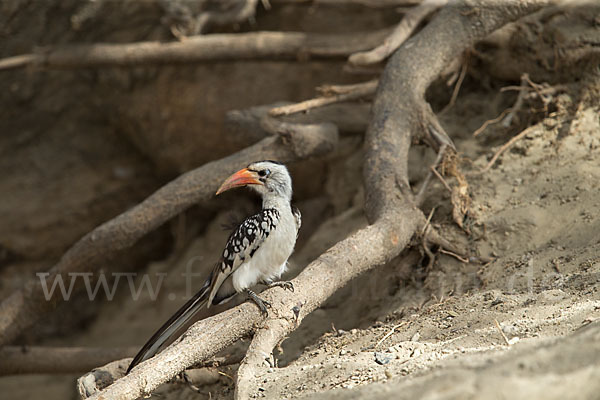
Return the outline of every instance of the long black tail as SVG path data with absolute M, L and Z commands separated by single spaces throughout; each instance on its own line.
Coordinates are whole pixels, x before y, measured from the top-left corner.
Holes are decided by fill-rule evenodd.
M 141 349 L 133 359 L 128 368 L 126 374 L 127 374 L 138 364 L 154 356 L 163 344 L 187 322 L 207 303 L 210 287 L 210 277 L 199 292 L 198 292 L 187 302 L 164 324 L 159 329 L 148 341 Z

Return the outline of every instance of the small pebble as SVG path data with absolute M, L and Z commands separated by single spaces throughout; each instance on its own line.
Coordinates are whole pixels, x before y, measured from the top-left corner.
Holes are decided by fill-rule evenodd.
M 516 336 L 512 338 L 507 342 L 511 345 L 516 344 L 518 341 L 519 343 L 520 338 Z
M 392 355 L 387 353 L 375 352 L 374 354 L 376 363 L 380 365 L 384 365 L 389 363 L 394 358 Z

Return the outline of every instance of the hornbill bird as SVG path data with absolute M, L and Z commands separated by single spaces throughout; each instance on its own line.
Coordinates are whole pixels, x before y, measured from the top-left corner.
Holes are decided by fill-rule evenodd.
M 291 206 L 292 184 L 289 172 L 283 164 L 272 161 L 259 161 L 251 164 L 228 177 L 218 190 L 217 195 L 234 187 L 248 186 L 256 191 L 262 198 L 262 211 L 245 219 L 230 235 L 220 259 L 200 290 L 169 319 L 148 341 L 133 359 L 127 370 L 127 374 L 138 364 L 154 356 L 162 345 L 202 308 L 224 303 L 237 293 L 245 292 L 249 299 L 253 300 L 263 313 L 267 312 L 268 303 L 256 295 L 250 288 L 258 283 L 263 283 L 270 286 L 280 286 L 293 291 L 292 282 L 276 282 L 286 270 L 288 258 L 293 251 L 301 221 L 300 211 Z

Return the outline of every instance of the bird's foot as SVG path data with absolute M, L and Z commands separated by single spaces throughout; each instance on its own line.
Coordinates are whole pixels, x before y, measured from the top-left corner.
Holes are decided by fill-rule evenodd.
M 268 308 L 271 308 L 271 304 L 265 300 L 261 299 L 257 294 L 252 291 L 248 289 L 246 291 L 247 298 L 253 301 L 258 307 L 263 315 L 268 315 Z
M 267 285 L 268 288 L 279 287 L 283 288 L 284 290 L 288 290 L 292 292 L 294 292 L 294 286 L 292 282 L 290 281 L 277 281 L 279 282 L 274 282 Z

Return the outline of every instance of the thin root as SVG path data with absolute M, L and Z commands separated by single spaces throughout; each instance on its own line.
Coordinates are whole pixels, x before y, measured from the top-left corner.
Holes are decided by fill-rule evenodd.
M 430 223 L 433 215 L 436 209 L 436 207 L 434 207 L 430 212 L 427 219 L 425 224 L 421 232 L 421 235 L 425 235 L 426 232 L 430 226 Z
M 501 154 L 514 145 L 518 141 L 530 133 L 539 126 L 535 125 L 524 130 L 520 133 L 512 138 L 506 143 L 497 151 L 489 162 L 480 172 L 482 174 L 487 172 L 495 163 Z
M 435 175 L 444 185 L 449 192 L 452 193 L 452 189 L 441 175 L 437 170 L 436 168 L 432 166 L 431 169 L 431 170 Z
M 446 250 L 445 250 L 442 248 L 440 248 L 439 251 L 444 254 L 450 255 L 450 256 L 454 257 L 460 261 L 464 263 L 468 263 L 470 262 L 468 258 L 463 257 L 453 252 Z
M 384 60 L 396 50 L 401 45 L 405 42 L 424 19 L 430 14 L 447 3 L 447 0 L 425 0 L 414 8 L 408 9 L 403 18 L 390 35 L 386 38 L 382 44 L 369 51 L 359 52 L 351 55 L 347 61 L 352 65 L 369 65 L 378 63 Z
M 495 318 L 494 321 L 494 322 L 501 335 L 504 340 L 506 345 L 509 346 L 510 346 L 510 343 L 508 339 L 502 330 L 499 323 Z
M 485 121 L 480 128 L 477 129 L 473 134 L 473 136 L 477 136 L 483 132 L 489 125 L 504 121 L 503 124 L 506 127 L 510 126 L 515 115 L 515 113 L 521 109 L 524 101 L 525 96 L 528 90 L 527 83 L 528 78 L 528 74 L 524 73 L 521 77 L 521 86 L 511 86 L 501 89 L 501 92 L 508 90 L 518 89 L 519 91 L 518 97 L 512 107 L 504 110 L 498 117 Z
M 433 173 L 431 169 L 430 169 L 416 197 L 415 202 L 418 208 L 421 206 L 424 200 L 425 192 L 430 182 Z M 442 144 L 439 150 L 435 161 L 432 167 L 435 169 L 442 161 L 446 150 L 448 146 L 446 144 Z
M 301 112 L 305 112 L 315 108 L 322 107 L 327 105 L 345 101 L 356 100 L 374 94 L 379 80 L 372 80 L 364 83 L 353 85 L 343 93 L 319 97 L 293 104 L 274 108 L 269 111 L 269 116 L 277 116 L 288 115 Z M 329 89 L 335 88 L 335 90 L 341 91 L 342 85 L 338 86 L 329 86 Z
M 451 98 L 449 102 L 439 114 L 444 114 L 448 110 L 453 107 L 455 103 L 461 88 L 468 69 L 468 51 L 465 59 L 462 64 L 460 74 L 454 88 Z
M 374 349 L 375 349 L 388 338 L 395 332 L 395 330 L 405 325 L 405 321 L 402 322 L 392 327 L 392 328 L 385 336 L 381 338 L 373 348 Z

